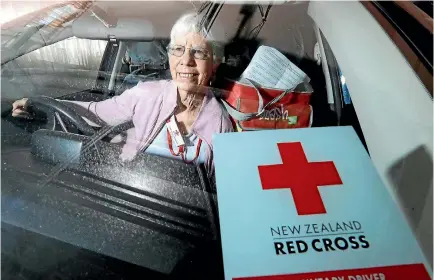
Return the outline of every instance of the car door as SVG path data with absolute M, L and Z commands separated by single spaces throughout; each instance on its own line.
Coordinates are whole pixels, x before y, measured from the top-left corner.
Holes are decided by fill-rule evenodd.
M 345 80 L 371 157 L 381 177 L 403 211 L 413 229 L 428 260 L 432 263 L 432 154 L 433 150 L 432 125 L 432 94 L 417 70 L 402 50 L 407 48 L 404 40 L 398 40 L 398 32 L 393 33 L 387 32 L 395 28 L 389 24 L 386 29 L 387 21 L 363 3 L 356 2 L 310 2 L 309 14 L 315 22 L 327 41 L 339 67 L 345 75 Z

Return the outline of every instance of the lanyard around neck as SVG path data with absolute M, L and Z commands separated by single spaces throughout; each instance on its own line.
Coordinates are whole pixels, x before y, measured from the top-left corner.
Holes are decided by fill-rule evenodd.
M 196 150 L 195 157 L 191 160 L 187 160 L 185 157 L 185 144 L 183 140 L 178 140 L 177 144 L 178 143 L 181 142 L 183 143 L 178 145 L 178 152 L 176 153 L 174 152 L 173 147 L 172 134 L 172 130 L 175 134 L 175 137 L 182 137 L 176 124 L 172 123 L 171 122 L 175 121 L 174 117 L 173 117 L 168 120 L 167 121 L 167 136 L 168 146 L 170 151 L 173 156 L 181 156 L 182 160 L 186 163 L 191 163 L 195 161 L 199 156 L 200 152 L 200 148 L 202 143 L 202 139 L 199 138 L 196 148 Z M 170 126 L 173 129 L 169 129 Z

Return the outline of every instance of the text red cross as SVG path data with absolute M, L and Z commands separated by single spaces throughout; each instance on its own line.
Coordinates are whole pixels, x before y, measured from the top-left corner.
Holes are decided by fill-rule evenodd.
M 264 190 L 288 188 L 291 189 L 292 194 L 298 215 L 322 214 L 326 212 L 321 196 L 318 189 L 318 186 L 334 185 L 343 184 L 334 164 L 332 161 L 320 162 L 308 162 L 300 142 L 292 143 L 277 143 L 283 164 L 258 166 L 261 183 Z

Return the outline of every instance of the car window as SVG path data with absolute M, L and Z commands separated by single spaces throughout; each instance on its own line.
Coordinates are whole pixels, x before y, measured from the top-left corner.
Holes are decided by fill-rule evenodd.
M 139 18 L 151 21 L 155 32 L 151 38 L 136 38 L 142 27 L 115 33 L 119 36 L 130 33 L 132 39 L 112 37 L 109 41 L 90 39 L 103 37 L 104 16 L 94 16 L 90 13 L 83 15 L 84 24 L 88 19 L 92 24 L 80 30 L 81 38 L 74 37 L 38 49 L 2 65 L 2 96 L 14 100 L 21 97 L 48 96 L 70 101 L 96 101 L 113 98 L 114 102 L 103 103 L 121 105 L 110 108 L 98 105 L 98 118 L 90 118 L 87 114 L 93 105 L 78 108 L 75 103 L 66 103 L 79 114 L 78 118 L 85 117 L 96 125 L 84 131 L 58 111 L 54 115 L 48 110 L 44 111 L 46 119 L 27 121 L 10 117 L 10 107 L 2 120 L 2 155 L 8 169 L 5 174 L 12 177 L 26 176 L 22 188 L 28 190 L 29 196 L 8 198 L 2 206 L 10 215 L 3 215 L 2 244 L 13 244 L 2 253 L 5 264 L 2 272 L 12 276 L 21 270 L 24 278 L 33 279 L 40 277 L 47 280 L 55 274 L 61 279 L 80 279 L 79 274 L 94 280 L 104 260 L 104 273 L 96 279 L 134 279 L 133 271 L 150 279 L 209 279 L 208 275 L 220 275 L 222 266 L 219 255 L 217 210 L 215 197 L 216 187 L 209 159 L 212 155 L 208 145 L 212 139 L 203 136 L 204 131 L 171 130 L 169 119 L 159 122 L 139 117 L 141 124 L 132 126 L 111 122 L 113 116 L 128 122 L 132 107 L 135 112 L 142 110 L 139 106 L 129 106 L 124 96 L 131 96 L 126 90 L 133 88 L 140 82 L 153 82 L 152 87 L 142 92 L 144 105 L 147 95 L 154 97 L 173 78 L 169 68 L 170 56 L 167 49 L 172 25 L 184 12 L 191 12 L 192 4 L 187 2 L 155 3 L 156 7 L 147 9 L 141 2 L 101 2 L 101 9 L 114 12 L 120 18 L 133 22 Z M 305 4 L 274 7 L 270 5 L 218 4 L 205 2 L 197 4 L 197 10 L 209 15 L 209 27 L 223 25 L 225 41 L 216 43 L 219 47 L 212 50 L 222 56 L 213 78 L 206 86 L 214 96 L 231 92 L 230 81 L 237 81 L 260 50 L 270 51 L 279 57 L 276 64 L 288 65 L 307 76 L 306 83 L 313 88 L 294 93 L 294 105 L 287 99 L 283 106 L 264 108 L 264 115 L 256 121 L 231 121 L 218 102 L 213 103 L 215 114 L 205 120 L 206 126 L 218 127 L 221 132 L 247 129 L 258 130 L 267 128 L 263 124 L 276 128 L 277 123 L 286 127 L 302 123 L 302 127 L 337 125 L 327 101 L 322 68 L 313 60 L 315 37 L 312 21 L 307 17 Z M 143 134 L 139 126 L 146 123 L 153 126 L 158 133 L 152 133 L 153 141 L 141 150 L 132 161 L 122 162 L 120 157 L 127 142 L 134 145 L 138 141 L 128 137 Z M 15 205 L 24 202 L 35 215 L 30 218 L 27 212 L 23 215 L 29 223 L 16 220 Z M 249 96 L 242 96 L 241 110 L 257 111 L 259 102 Z M 263 96 L 267 103 L 289 88 L 275 83 L 271 88 L 277 88 Z M 40 201 L 30 202 L 39 183 L 46 180 Z M 44 218 L 40 215 L 41 203 L 47 208 L 46 217 L 56 213 L 53 218 Z M 16 244 L 25 247 L 25 252 L 20 256 L 16 254 Z M 157 115 L 159 104 L 146 107 Z M 103 94 L 91 90 L 96 81 Z M 33 229 L 43 222 L 42 230 L 36 235 Z M 25 149 L 19 155 L 15 153 L 17 145 Z M 17 182 L 11 180 L 10 188 L 17 188 Z M 42 249 L 48 257 L 40 260 Z M 200 53 L 194 53 L 201 65 Z M 98 23 L 102 29 L 91 29 Z M 31 158 L 31 162 L 23 160 L 22 156 Z M 196 73 L 183 73 L 190 78 Z M 86 228 L 94 228 L 95 232 L 89 233 Z M 285 73 L 285 67 L 281 67 L 280 75 Z M 66 202 L 58 205 L 58 199 Z M 60 187 L 53 185 L 59 180 Z M 286 23 L 285 16 L 292 19 Z M 247 85 L 250 91 L 255 86 Z
M 346 72 L 341 70 L 334 53 L 325 39 L 321 42 L 320 29 L 308 14 L 309 2 L 291 1 L 282 5 L 200 2 L 170 2 L 160 1 L 147 5 L 140 2 L 95 1 L 98 9 L 84 7 L 48 10 L 34 20 L 30 28 L 53 25 L 41 33 L 51 40 L 61 33 L 67 38 L 52 44 L 32 45 L 36 49 L 1 65 L 2 77 L 2 261 L 2 273 L 27 279 L 136 279 L 138 274 L 150 279 L 222 279 L 222 265 L 212 148 L 212 137 L 218 133 L 272 129 L 284 129 L 352 125 L 366 146 L 353 104 L 357 99 Z M 221 25 L 225 40 L 216 48 L 203 51 L 196 46 L 170 48 L 171 27 L 182 14 L 193 10 L 207 16 L 204 25 L 212 29 Z M 194 90 L 188 90 L 182 101 L 178 85 L 186 84 L 196 90 L 200 68 L 198 64 L 213 75 L 197 88 L 208 90 L 197 97 Z M 12 118 L 11 103 L 22 97 L 30 97 L 30 114 L 24 118 Z M 184 55 L 188 50 L 190 59 L 171 73 L 170 62 Z M 208 59 L 208 51 L 222 55 L 218 64 Z M 10 30 L 12 44 L 24 39 Z M 38 35 L 31 38 L 37 43 L 41 43 Z M 53 14 L 65 13 L 60 20 Z M 109 13 L 115 21 L 106 20 Z M 150 35 L 143 31 L 149 27 Z
M 33 51 L 15 59 L 7 63 L 2 66 L 2 97 L 11 98 L 18 98 L 27 96 L 42 96 L 57 97 L 91 88 L 94 86 L 101 62 L 108 41 L 100 40 L 91 40 L 72 37 Z

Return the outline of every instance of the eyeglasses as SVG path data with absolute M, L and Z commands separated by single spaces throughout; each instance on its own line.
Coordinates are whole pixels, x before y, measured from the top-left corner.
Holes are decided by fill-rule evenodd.
M 190 53 L 195 59 L 204 60 L 205 60 L 209 58 L 209 52 L 205 49 L 199 47 L 187 48 L 185 46 L 179 45 L 172 45 L 167 47 L 168 51 L 170 54 L 175 56 L 180 57 L 184 54 L 186 49 L 190 49 Z

